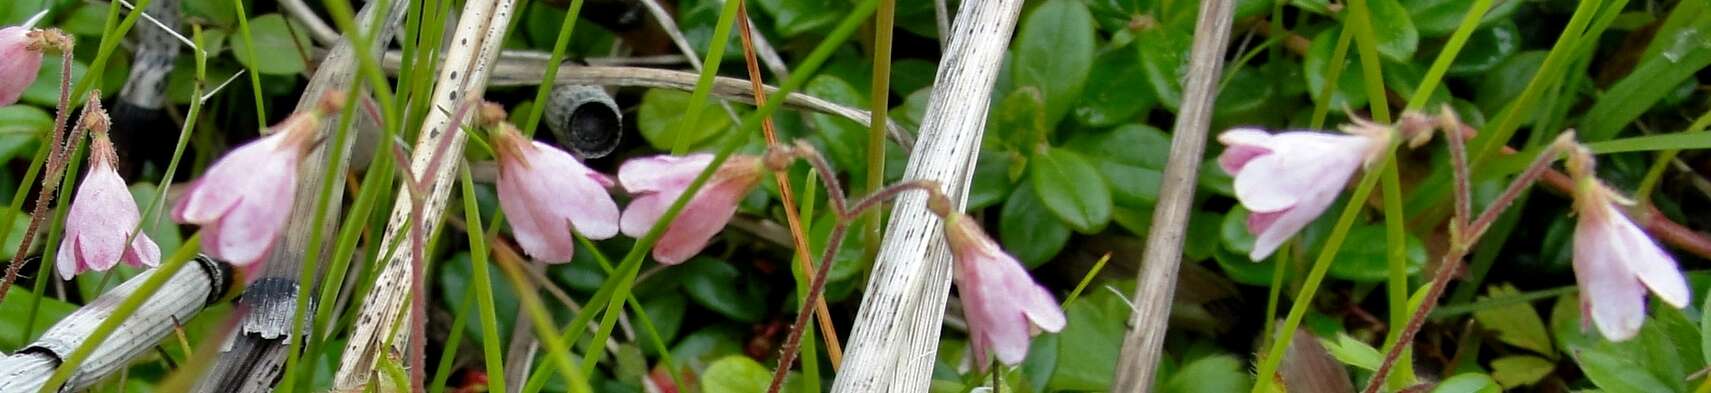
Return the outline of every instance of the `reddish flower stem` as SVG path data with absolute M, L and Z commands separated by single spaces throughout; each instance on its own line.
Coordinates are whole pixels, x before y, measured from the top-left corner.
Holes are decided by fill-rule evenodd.
M 61 65 L 60 96 L 54 125 L 50 132 L 50 142 L 45 148 L 49 149 L 45 176 L 35 205 L 32 210 L 31 218 L 18 248 L 6 269 L 4 279 L 0 281 L 0 301 L 4 300 L 5 296 L 17 279 L 25 256 L 33 245 L 34 240 L 47 213 L 46 209 L 53 199 L 61 180 L 71 145 L 81 137 L 81 117 L 78 126 L 70 130 L 64 129 L 70 115 L 72 48 L 72 40 L 57 30 L 48 30 L 41 33 L 52 35 L 58 44 L 62 59 Z M 93 92 L 90 96 L 95 108 L 99 111 L 98 92 Z M 67 133 L 76 134 L 71 139 L 64 138 Z M 53 263 L 44 260 L 39 263 Z
M 1452 231 L 1451 248 L 1441 259 L 1424 299 L 1419 307 L 1410 317 L 1394 346 L 1387 351 L 1380 365 L 1362 392 L 1376 393 L 1383 385 L 1402 353 L 1412 342 L 1423 325 L 1426 318 L 1433 310 L 1455 272 L 1460 270 L 1462 260 L 1494 221 L 1502 213 L 1519 197 L 1520 193 L 1537 182 L 1550 169 L 1550 165 L 1560 153 L 1560 146 L 1553 144 L 1538 156 L 1520 176 L 1515 179 L 1493 203 L 1484 210 L 1478 218 L 1465 226 Z M 1451 131 L 1452 159 L 1460 170 L 1456 172 L 1458 187 L 1467 183 L 1465 154 L 1454 154 L 1460 144 L 1455 142 L 1460 140 L 1459 132 Z M 1457 205 L 1470 204 L 1468 193 L 1457 191 Z M 1467 222 L 1468 218 L 1460 217 L 1453 221 L 1458 223 Z
M 771 381 L 768 393 L 778 393 L 800 349 L 800 340 L 805 331 L 808 315 L 814 313 L 816 304 L 820 302 L 829 272 L 850 223 L 859 218 L 862 213 L 908 190 L 928 191 L 930 200 L 945 200 L 938 188 L 938 183 L 930 180 L 912 180 L 896 184 L 876 191 L 872 194 L 852 204 L 847 201 L 842 187 L 824 156 L 811 146 L 799 141 L 794 147 L 789 149 L 792 156 L 807 161 L 816 172 L 823 178 L 832 210 L 836 216 L 836 221 L 828 237 L 819 265 L 816 269 L 806 298 L 802 304 L 781 351 L 779 362 Z

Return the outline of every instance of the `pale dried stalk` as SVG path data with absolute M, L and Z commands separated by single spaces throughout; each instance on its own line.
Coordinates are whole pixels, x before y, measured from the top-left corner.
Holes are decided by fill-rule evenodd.
M 188 267 L 180 269 L 94 350 L 62 388 L 67 391 L 77 391 L 85 389 L 126 367 L 132 359 L 151 350 L 182 321 L 187 321 L 209 304 L 219 300 L 230 285 L 232 277 L 230 267 L 199 255 Z M 35 341 L 10 356 L 0 357 L 0 392 L 36 392 L 46 383 L 55 370 L 121 303 L 159 269 L 150 269 L 141 273 L 62 319 Z
M 214 367 L 197 385 L 197 391 L 225 391 L 254 392 L 269 390 L 284 368 L 299 286 L 298 279 L 304 256 L 312 253 L 324 261 L 333 247 L 333 238 L 346 182 L 334 182 L 321 227 L 322 241 L 320 250 L 308 250 L 319 193 L 325 176 L 342 176 L 350 164 L 353 147 L 349 148 L 328 167 L 328 159 L 338 126 L 338 121 L 322 122 L 320 133 L 329 137 L 323 143 L 317 144 L 299 165 L 294 201 L 285 234 L 271 250 L 259 274 L 239 301 L 251 309 L 239 323 L 237 333 L 230 338 Z M 326 93 L 338 87 L 357 86 L 358 60 L 354 45 L 346 39 L 337 39 L 338 43 L 323 60 L 300 97 L 296 107 L 297 112 L 312 109 Z M 371 41 L 371 56 L 378 55 L 397 30 L 409 2 L 402 0 L 392 0 L 379 30 Z M 372 1 L 355 17 L 359 25 L 367 27 L 380 1 Z M 359 120 L 345 135 L 347 146 L 363 131 L 366 118 L 358 115 Z M 315 308 L 315 299 L 311 299 L 310 313 Z M 302 327 L 307 330 L 313 324 L 305 322 Z
M 459 130 L 450 128 L 451 124 L 460 120 L 449 118 L 463 100 L 478 99 L 485 91 L 487 78 L 509 26 L 515 4 L 513 0 L 480 0 L 468 2 L 463 11 L 433 91 L 434 108 L 429 111 L 412 153 L 409 172 L 430 180 L 420 219 L 422 225 L 409 230 L 431 233 L 446 205 L 458 165 L 434 165 L 434 157 L 442 161 L 461 156 L 466 136 Z M 388 257 L 377 278 L 375 288 L 366 296 L 359 312 L 358 323 L 342 356 L 334 382 L 334 390 L 345 391 L 361 389 L 367 381 L 382 351 L 402 359 L 411 336 L 409 326 L 393 327 L 399 313 L 409 311 L 406 302 L 412 283 L 412 267 L 422 261 L 413 261 L 409 252 L 400 252 Z M 413 204 L 409 195 L 401 192 L 396 201 L 381 243 L 385 247 L 408 239 L 404 226 L 409 219 Z M 397 332 L 389 348 L 380 348 L 393 330 Z M 441 155 L 436 151 L 444 138 L 448 138 Z
M 1232 26 L 1234 4 L 1230 1 L 1202 1 L 1184 84 L 1184 98 L 1174 126 L 1171 148 L 1147 241 L 1134 297 L 1135 303 L 1117 365 L 1113 392 L 1147 392 L 1151 388 L 1166 332 L 1191 207 L 1193 203 L 1198 168 L 1201 163 L 1224 56 Z
M 835 382 L 833 392 L 920 392 L 928 389 L 951 279 L 950 253 L 942 235 L 942 221 L 927 209 L 925 192 L 909 192 L 898 197 L 853 329 L 849 338 L 844 365 Z M 966 199 L 986 121 L 995 80 L 1019 15 L 1022 0 L 962 1 L 954 31 L 939 67 L 926 114 L 922 120 L 920 143 L 911 154 L 903 180 L 934 180 L 943 185 L 942 191 L 961 208 Z

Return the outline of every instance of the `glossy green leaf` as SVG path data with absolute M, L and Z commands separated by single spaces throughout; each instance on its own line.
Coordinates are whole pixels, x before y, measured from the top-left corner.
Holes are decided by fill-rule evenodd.
M 1492 377 L 1479 373 L 1463 373 L 1440 382 L 1430 391 L 1434 393 L 1500 393 L 1502 389 Z
M 1129 124 L 1106 131 L 1082 131 L 1065 143 L 1064 147 L 1087 157 L 1103 176 L 1110 188 L 1114 202 L 1121 206 L 1141 208 L 1151 206 L 1157 199 L 1162 180 L 1162 170 L 1170 149 L 1170 138 L 1160 130 L 1144 124 Z
M 697 257 L 676 268 L 684 271 L 683 284 L 685 291 L 694 302 L 733 320 L 752 323 L 760 321 L 765 314 L 769 303 L 765 297 L 766 291 L 763 283 L 759 280 L 745 279 L 737 268 L 726 262 L 708 257 Z
M 637 111 L 637 126 L 643 138 L 653 147 L 663 150 L 669 150 L 674 142 L 674 131 L 687 106 L 690 96 L 689 92 L 661 89 L 653 89 L 646 92 Z M 708 113 L 698 118 L 699 124 L 687 128 L 690 150 L 697 150 L 708 145 L 714 136 L 731 129 L 729 117 L 719 113 Z
M 865 157 L 869 128 L 846 118 L 830 115 L 816 113 L 808 115 L 817 133 L 811 137 L 819 143 L 828 157 L 837 168 L 851 172 L 852 178 L 865 178 Z M 806 93 L 839 104 L 856 107 L 865 105 L 865 97 L 850 83 L 831 75 L 820 75 L 811 80 L 805 88 Z
M 1148 83 L 1136 50 L 1127 46 L 1103 50 L 1093 65 L 1088 78 L 1093 83 L 1087 83 L 1073 110 L 1074 117 L 1082 124 L 1097 127 L 1111 126 L 1131 121 L 1145 115 L 1152 107 L 1155 99 Z
M 1234 71 L 1227 84 L 1222 86 L 1221 94 L 1218 95 L 1214 111 L 1214 117 L 1221 118 L 1250 116 L 1263 111 L 1275 102 L 1278 92 L 1276 83 L 1263 70 L 1253 67 L 1243 67 Z
M 1135 21 L 1145 17 L 1153 11 L 1157 0 L 1091 0 L 1086 2 L 1089 11 L 1102 29 L 1108 31 L 1115 31 L 1130 28 Z
M 645 299 L 641 303 L 660 338 L 669 344 L 678 334 L 685 316 L 687 308 L 686 298 L 680 293 L 671 292 Z M 657 356 L 657 347 L 650 335 L 640 334 L 637 338 L 637 343 L 643 352 L 651 356 Z
M 1327 29 L 1314 37 L 1303 60 L 1303 75 L 1306 81 L 1309 96 L 1319 101 L 1319 95 L 1325 88 L 1327 81 L 1326 77 L 1330 69 L 1330 62 L 1333 55 L 1340 30 L 1336 29 Z M 1367 98 L 1364 88 L 1364 81 L 1351 45 L 1351 50 L 1345 58 L 1345 64 L 1337 82 L 1336 89 L 1332 91 L 1329 104 L 1330 108 L 1352 107 L 1360 107 L 1365 105 Z
M 53 117 L 47 112 L 34 106 L 22 105 L 0 106 L 0 162 L 8 161 L 24 152 L 34 152 L 33 148 L 53 125 Z
M 1016 187 L 1008 173 L 1013 160 L 1010 155 L 987 148 L 981 148 L 978 154 L 975 172 L 972 179 L 966 204 L 967 210 L 975 210 L 994 205 L 1007 199 Z
M 1231 355 L 1215 355 L 1194 360 L 1187 363 L 1171 375 L 1161 391 L 1169 393 L 1209 393 L 1246 391 L 1252 386 L 1252 379 L 1246 363 Z
M 1537 356 L 1527 355 L 1513 355 L 1495 359 L 1490 364 L 1492 370 L 1491 377 L 1501 386 L 1505 389 L 1514 389 L 1526 386 L 1531 386 L 1550 374 L 1554 369 L 1555 364 L 1549 360 Z
M 1182 69 L 1186 66 L 1192 37 L 1186 32 L 1168 28 L 1153 28 L 1144 30 L 1136 34 L 1135 45 L 1142 70 L 1158 104 L 1174 112 L 1180 107 L 1182 96 L 1182 87 L 1181 83 Z
M 1479 322 L 1481 328 L 1497 332 L 1497 339 L 1507 344 L 1533 351 L 1538 354 L 1555 357 L 1551 340 L 1540 317 L 1530 304 L 1521 303 L 1479 310 L 1474 313 L 1475 320 Z M 1520 295 L 1519 291 L 1509 284 L 1491 285 L 1487 299 L 1499 299 Z
M 1419 45 L 1420 34 L 1417 30 L 1407 9 L 1403 7 L 1399 0 L 1366 0 L 1369 4 L 1372 16 L 1373 30 L 1378 39 L 1378 50 L 1381 56 L 1390 61 L 1399 62 L 1410 62 Z
M 1455 77 L 1473 76 L 1488 72 L 1518 52 L 1522 38 L 1516 24 L 1511 21 L 1505 20 L 1474 31 L 1446 73 Z
M 1493 114 L 1498 113 L 1508 104 L 1520 95 L 1546 58 L 1547 52 L 1539 50 L 1521 52 L 1499 64 L 1480 78 L 1474 94 L 1474 102 L 1483 112 Z
M 1113 204 L 1110 191 L 1096 167 L 1079 154 L 1064 148 L 1051 148 L 1033 156 L 1029 164 L 1029 177 L 1032 181 L 1034 191 L 1049 210 L 1076 231 L 1089 234 L 1101 231 L 1110 220 Z
M 1016 89 L 1004 97 L 991 114 L 992 118 L 989 128 L 997 144 L 1013 151 L 1027 151 L 1040 144 L 1045 143 L 1051 128 L 1046 122 L 1045 101 L 1039 89 L 1029 86 Z
M 1053 215 L 1035 193 L 1023 191 L 1014 193 L 1006 200 L 1000 213 L 999 236 L 1001 244 L 1027 267 L 1032 268 L 1042 264 L 1058 254 L 1068 242 L 1072 231 L 1069 227 Z M 1025 181 L 1017 185 L 1019 189 L 1028 190 L 1032 183 Z
M 475 290 L 470 257 L 467 252 L 461 252 L 448 259 L 434 263 L 438 267 L 435 286 L 439 294 L 436 298 L 446 303 L 447 308 L 454 310 L 464 310 L 463 299 L 467 298 L 461 295 Z M 494 307 L 497 317 L 498 331 L 495 335 L 503 340 L 510 335 L 520 304 L 510 280 L 497 278 L 490 281 L 493 287 Z M 467 323 L 464 332 L 471 339 L 478 343 L 484 336 L 480 323 Z M 469 310 L 476 310 L 472 305 Z
M 1128 306 L 1111 291 L 1089 289 L 1087 295 L 1069 306 L 1065 311 L 1068 322 L 1064 330 L 1057 335 L 1057 365 L 1048 385 L 1049 391 L 1091 391 L 1107 389 L 1110 385 L 1129 314 Z
M 1447 36 L 1460 26 L 1462 20 L 1476 0 L 1401 0 L 1401 5 L 1408 10 L 1412 20 L 1422 36 L 1427 37 Z M 1480 21 L 1483 26 L 1498 20 L 1505 20 L 1514 13 L 1522 1 L 1497 0 L 1492 4 Z
M 1045 103 L 1046 112 L 1045 125 L 1055 125 L 1081 97 L 1081 91 L 1094 61 L 1095 38 L 1092 16 L 1080 0 L 1048 0 L 1033 9 L 1023 22 L 1016 34 L 1016 65 L 1012 75 L 1015 88 L 1032 87 L 1040 90 Z
M 758 0 L 754 3 L 773 17 L 774 28 L 785 37 L 793 37 L 806 33 L 830 28 L 834 24 L 842 17 L 849 6 L 847 2 L 839 0 Z
M 1330 266 L 1329 275 L 1336 278 L 1360 282 L 1383 282 L 1388 279 L 1389 270 L 1387 237 L 1382 225 L 1357 225 L 1349 231 L 1340 252 Z M 1410 276 L 1417 275 L 1424 266 L 1427 254 L 1424 245 L 1416 238 L 1409 236 L 1406 247 L 1406 273 Z
M 719 359 L 708 366 L 702 375 L 701 382 L 702 392 L 709 393 L 749 393 L 766 391 L 771 380 L 771 370 L 752 359 L 745 356 L 728 356 Z
M 306 67 L 302 54 L 312 50 L 313 44 L 307 34 L 307 28 L 294 22 L 289 29 L 286 25 L 287 21 L 281 14 L 266 14 L 252 18 L 249 22 L 254 48 L 241 39 L 233 40 L 232 45 L 233 53 L 242 64 L 259 73 L 274 75 L 289 75 L 303 72 Z M 249 58 L 252 49 L 256 59 Z
M 1588 377 L 1600 388 L 1606 392 L 1615 393 L 1667 392 L 1675 390 L 1668 387 L 1665 383 L 1646 371 L 1645 366 L 1636 360 L 1600 350 L 1584 350 L 1571 353 Z

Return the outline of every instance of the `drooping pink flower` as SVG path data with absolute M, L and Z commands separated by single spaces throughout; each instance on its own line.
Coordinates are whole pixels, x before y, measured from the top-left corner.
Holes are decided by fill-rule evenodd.
M 697 194 L 691 198 L 661 236 L 652 251 L 653 257 L 661 263 L 670 264 L 682 263 L 700 252 L 734 215 L 738 204 L 761 180 L 764 170 L 760 157 L 733 155 L 721 165 Z M 635 196 L 623 213 L 621 228 L 624 234 L 638 238 L 644 236 L 714 158 L 711 154 L 693 154 L 682 157 L 663 155 L 637 158 L 626 161 L 620 168 L 618 174 L 620 184 Z
M 1272 134 L 1257 129 L 1237 128 L 1220 134 L 1217 139 L 1227 147 L 1219 158 L 1220 167 L 1233 176 L 1237 199 L 1250 213 L 1247 223 L 1249 232 L 1257 237 L 1249 256 L 1255 261 L 1262 260 L 1325 211 L 1344 188 L 1353 173 L 1389 143 L 1390 132 L 1382 127 L 1363 124 L 1348 129 L 1349 134 L 1335 134 L 1305 131 L 1295 131 Z
M 618 233 L 619 209 L 606 190 L 613 183 L 608 177 L 585 166 L 574 157 L 549 145 L 527 139 L 503 122 L 493 138 L 500 166 L 497 189 L 501 207 L 509 218 L 517 242 L 530 257 L 549 263 L 563 263 L 571 261 L 576 246 L 571 229 L 591 239 L 607 239 Z
M 295 114 L 273 127 L 275 132 L 236 148 L 210 166 L 200 179 L 195 180 L 177 202 L 173 211 L 174 221 L 203 226 L 203 252 L 237 266 L 248 266 L 263 259 L 284 230 L 293 206 L 299 163 L 318 139 L 321 120 L 325 113 L 337 110 L 335 104 Z
M 23 26 L 0 27 L 0 106 L 10 105 L 18 100 L 26 88 L 35 81 L 41 65 L 43 52 L 36 40 L 31 37 L 31 29 Z
M 77 192 L 66 218 L 65 230 L 56 260 L 56 269 L 62 278 L 69 280 L 77 274 L 88 270 L 105 271 L 121 260 L 132 266 L 155 266 L 159 264 L 161 250 L 146 234 L 138 232 L 131 239 L 132 231 L 138 228 L 140 218 L 138 206 L 114 166 L 117 159 L 115 151 L 105 132 L 95 132 L 91 149 L 91 168 Z
M 1614 341 L 1627 340 L 1637 334 L 1645 319 L 1645 299 L 1648 288 L 1665 303 L 1676 308 L 1684 307 L 1689 299 L 1689 289 L 1673 258 L 1617 208 L 1617 203 L 1630 203 L 1595 178 L 1592 169 L 1592 156 L 1582 148 L 1577 147 L 1570 157 L 1568 167 L 1576 179 L 1575 206 L 1578 219 L 1574 234 L 1573 261 L 1577 280 L 1581 288 L 1579 297 L 1582 311 L 1605 337 Z M 1583 316 L 1583 329 L 1587 322 Z
M 987 353 L 995 353 L 998 360 L 1007 365 L 1016 365 L 1023 361 L 1027 354 L 1031 338 L 1040 331 L 1059 332 L 1065 327 L 1067 319 L 1047 289 L 1035 282 L 1018 260 L 1003 251 L 971 218 L 959 213 L 951 213 L 945 219 L 945 235 L 955 262 L 953 278 L 958 289 L 971 336 L 971 348 L 975 361 L 983 371 L 989 362 Z

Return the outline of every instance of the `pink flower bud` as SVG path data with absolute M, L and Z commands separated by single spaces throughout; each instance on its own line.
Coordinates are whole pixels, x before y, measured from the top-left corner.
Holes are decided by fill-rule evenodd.
M 682 263 L 700 252 L 734 215 L 738 204 L 760 181 L 763 173 L 762 162 L 758 157 L 738 155 L 731 157 L 719 167 L 701 190 L 689 200 L 675 220 L 669 224 L 652 251 L 655 260 L 667 264 Z M 625 208 L 620 228 L 628 236 L 643 237 L 671 205 L 715 157 L 708 154 L 693 154 L 683 157 L 662 155 L 632 159 L 621 165 L 618 175 L 620 184 L 637 197 Z
M 957 212 L 945 219 L 945 234 L 956 264 L 953 276 L 960 295 L 971 336 L 971 348 L 976 362 L 983 371 L 988 363 L 987 352 L 995 352 L 998 360 L 1007 365 L 1018 365 L 1026 357 L 1031 337 L 1041 331 L 1060 332 L 1067 323 L 1065 316 L 1047 289 L 1035 282 L 1016 259 L 1003 251 L 973 220 Z
M 1592 176 L 1590 153 L 1580 151 L 1571 154 L 1569 170 L 1577 179 L 1575 208 L 1579 217 L 1574 231 L 1573 264 L 1579 287 L 1584 329 L 1587 317 L 1607 339 L 1618 341 L 1632 338 L 1638 333 L 1645 319 L 1645 297 L 1648 288 L 1665 303 L 1677 308 L 1685 307 L 1689 299 L 1689 289 L 1674 260 L 1634 223 L 1617 209 L 1617 203 L 1625 201 Z
M 91 146 L 91 168 L 77 192 L 66 218 L 64 235 L 56 258 L 56 268 L 61 277 L 68 280 L 77 274 L 89 270 L 106 271 L 122 260 L 132 266 L 154 266 L 159 265 L 161 250 L 146 234 L 136 233 L 135 239 L 130 236 L 140 222 L 139 209 L 124 181 L 114 169 L 115 153 L 112 145 L 104 133 L 97 133 Z
M 1356 170 L 1388 144 L 1388 133 L 1378 130 L 1364 131 L 1346 135 L 1301 131 L 1272 134 L 1256 129 L 1238 128 L 1220 134 L 1217 139 L 1227 146 L 1219 158 L 1219 165 L 1233 176 L 1237 199 L 1249 211 L 1248 230 L 1257 237 L 1249 258 L 1256 261 L 1265 259 L 1284 242 L 1322 214 L 1336 198 Z
M 200 179 L 193 182 L 177 202 L 172 213 L 175 220 L 181 223 L 202 225 L 204 235 L 203 252 L 237 266 L 248 266 L 262 260 L 285 228 L 293 207 L 299 163 L 315 141 L 320 127 L 320 112 L 312 111 L 295 114 L 274 127 L 278 131 L 236 148 L 210 166 Z
M 35 48 L 29 35 L 29 28 L 18 26 L 0 28 L 0 106 L 10 105 L 18 101 L 25 89 L 35 81 L 42 61 L 43 50 Z
M 605 189 L 613 184 L 608 177 L 588 168 L 571 155 L 546 144 L 528 140 L 507 125 L 492 134 L 500 165 L 497 189 L 501 207 L 508 217 L 517 242 L 530 257 L 549 263 L 563 263 L 571 261 L 575 248 L 572 228 L 590 239 L 607 239 L 617 234 L 619 208 Z

